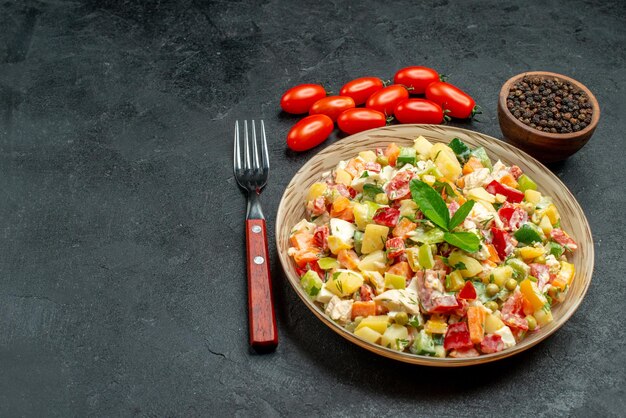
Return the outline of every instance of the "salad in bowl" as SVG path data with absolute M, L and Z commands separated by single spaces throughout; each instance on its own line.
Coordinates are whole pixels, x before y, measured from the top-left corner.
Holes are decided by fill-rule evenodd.
M 568 255 L 577 250 L 577 243 L 561 228 L 559 211 L 550 197 L 539 192 L 536 183 L 516 165 L 508 166 L 500 161 L 492 162 L 482 147 L 472 149 L 457 137 L 448 144 L 432 143 L 420 135 L 411 147 L 401 147 L 391 142 L 385 149 L 364 150 L 338 165 L 310 187 L 306 201 L 306 217 L 292 227 L 289 236 L 289 254 L 296 266 L 302 288 L 330 319 L 362 340 L 394 350 L 425 356 L 464 358 L 499 352 L 514 346 L 552 321 L 552 306 L 563 301 L 575 274 L 574 264 L 568 261 Z

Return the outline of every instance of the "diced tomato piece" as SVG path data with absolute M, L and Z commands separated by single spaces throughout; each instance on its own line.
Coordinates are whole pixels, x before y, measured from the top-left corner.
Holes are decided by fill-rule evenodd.
M 476 299 L 477 295 L 475 288 L 471 281 L 468 280 L 465 284 L 464 286 L 459 293 L 458 296 L 459 299 L 474 300 Z
M 457 298 L 456 297 L 457 307 L 452 310 L 448 309 L 448 310 L 443 312 L 452 313 L 460 317 L 464 317 L 467 313 L 469 308 L 470 308 L 468 300 Z
M 403 261 L 396 263 L 390 267 L 387 271 L 389 274 L 393 274 L 406 277 L 407 282 L 412 276 L 412 271 L 408 263 L 409 262 Z
M 385 245 L 388 258 L 395 258 L 399 256 L 405 252 L 405 246 L 403 238 L 388 238 Z
M 538 279 L 537 286 L 540 291 L 543 291 L 544 287 L 550 280 L 549 266 L 544 264 L 532 263 L 529 264 L 530 268 L 530 274 L 534 277 Z
M 372 287 L 368 284 L 363 284 L 360 289 L 360 297 L 362 301 L 369 301 L 373 299 L 374 292 L 373 291 Z
M 324 251 L 328 251 L 328 244 L 329 228 L 327 224 L 322 226 L 318 226 L 315 230 L 313 236 L 313 244 Z
M 407 218 L 401 218 L 395 228 L 392 230 L 392 234 L 394 237 L 398 237 L 402 239 L 406 239 L 408 237 L 408 233 L 416 229 L 418 224 L 412 222 Z
M 512 246 L 508 244 L 510 243 L 510 239 L 509 235 L 506 231 L 493 227 L 491 228 L 492 236 L 492 243 L 495 248 L 498 255 L 501 259 L 505 259 L 508 254 L 512 251 Z
M 337 256 L 337 260 L 340 264 L 342 266 L 348 269 L 354 270 L 357 269 L 360 260 L 358 256 L 355 251 L 351 250 L 343 249 L 338 252 Z
M 347 189 L 349 193 L 351 199 L 355 198 L 358 193 L 355 189 L 350 186 L 348 186 Z
M 397 159 L 400 153 L 400 148 L 394 143 L 390 143 L 387 147 L 384 152 L 384 153 L 388 160 L 388 164 L 391 166 L 395 167 Z
M 317 260 L 311 262 L 307 264 L 307 268 L 316 272 L 320 278 L 324 281 L 325 281 L 325 271 L 321 269 L 319 265 Z
M 469 358 L 476 357 L 480 356 L 480 354 L 476 349 L 472 347 L 473 348 L 461 349 L 453 350 L 449 353 L 449 357 L 456 358 Z
M 386 186 L 385 192 L 391 200 L 402 200 L 410 197 L 410 188 L 409 183 L 413 176 L 413 173 L 409 171 L 402 171 L 397 173 L 393 178 Z
M 365 169 L 368 171 L 379 173 L 382 169 L 381 165 L 379 163 L 373 162 L 366 162 L 365 165 Z
M 463 322 L 459 322 L 457 323 L 449 325 L 444 339 L 444 348 L 447 350 L 459 350 L 468 349 L 473 347 L 473 343 L 471 342 L 470 335 L 467 323 Z
M 372 219 L 375 223 L 386 226 L 392 228 L 396 226 L 398 222 L 400 216 L 400 212 L 398 209 L 390 207 L 380 207 L 375 213 Z
M 517 165 L 512 165 L 510 168 L 511 175 L 513 176 L 516 181 L 523 173 L 520 167 L 516 166 Z
M 575 241 L 559 228 L 555 228 L 550 231 L 550 237 L 559 244 L 567 248 L 572 251 L 576 251 L 578 247 Z
M 498 215 L 502 221 L 504 225 L 505 229 L 512 230 L 516 230 L 520 228 L 522 224 L 526 223 L 528 220 L 528 215 L 526 211 L 520 208 L 517 208 L 506 201 L 503 206 L 498 210 Z
M 494 180 L 486 186 L 486 191 L 492 194 L 500 194 L 506 197 L 509 202 L 517 203 L 521 202 L 524 198 L 524 193 L 518 190 L 502 184 L 495 180 Z
M 352 310 L 351 314 L 352 320 L 359 316 L 364 317 L 376 315 L 376 306 L 375 301 L 371 300 L 369 301 L 355 301 L 352 305 Z
M 302 267 L 296 266 L 296 268 L 295 268 L 298 275 L 298 276 L 302 277 L 308 270 L 306 267 Z
M 480 348 L 482 352 L 486 354 L 498 352 L 504 350 L 504 343 L 500 335 L 496 334 L 489 334 L 484 337 L 481 343 Z
M 509 297 L 504 303 L 501 309 L 502 316 L 502 320 L 509 326 L 526 330 L 528 329 L 528 324 L 523 309 L 523 295 L 518 291 Z

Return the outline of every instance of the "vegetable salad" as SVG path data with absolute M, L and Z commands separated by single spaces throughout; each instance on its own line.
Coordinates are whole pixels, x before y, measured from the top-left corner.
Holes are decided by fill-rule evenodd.
M 395 350 L 436 357 L 473 357 L 508 349 L 553 320 L 551 307 L 563 299 L 574 276 L 574 266 L 566 256 L 577 249 L 577 245 L 560 226 L 559 212 L 551 199 L 537 190 L 537 184 L 518 167 L 491 161 L 482 147 L 472 149 L 456 137 L 449 144 L 433 143 L 419 136 L 412 147 L 400 147 L 392 143 L 386 149 L 366 150 L 349 160 L 340 162 L 335 169 L 310 188 L 306 203 L 307 217 L 291 228 L 289 255 L 295 260 L 303 289 L 331 319 L 364 340 Z

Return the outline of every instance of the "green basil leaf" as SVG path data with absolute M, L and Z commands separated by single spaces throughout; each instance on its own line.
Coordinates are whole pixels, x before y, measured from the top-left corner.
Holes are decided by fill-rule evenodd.
M 444 201 L 438 193 L 429 185 L 419 180 L 415 179 L 410 182 L 410 188 L 413 199 L 427 218 L 447 232 L 450 219 L 449 216 L 449 211 Z
M 444 235 L 444 240 L 450 244 L 459 248 L 467 252 L 471 253 L 475 252 L 479 250 L 480 243 L 480 239 L 476 234 L 469 232 L 446 232 Z
M 463 222 L 471 210 L 475 203 L 475 200 L 468 200 L 456 211 L 449 224 L 449 229 L 452 230 Z

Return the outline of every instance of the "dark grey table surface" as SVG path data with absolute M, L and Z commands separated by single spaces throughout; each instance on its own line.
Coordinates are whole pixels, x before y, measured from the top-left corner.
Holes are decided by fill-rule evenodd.
M 626 2 L 620 1 L 574 1 L 396 2 L 305 2 L 85 1 L 40 1 L 0 2 L 0 416 L 276 416 L 280 415 L 377 416 L 505 416 L 623 416 L 626 409 L 625 370 L 624 184 Z M 292 175 L 317 151 L 337 140 L 335 136 L 313 151 L 297 154 L 287 151 L 284 137 L 295 119 L 279 113 L 278 99 L 285 89 L 300 82 L 323 82 L 336 92 L 346 80 L 367 74 L 386 78 L 405 65 L 426 65 L 436 68 L 473 95 L 484 110 L 479 122 L 453 124 L 501 138 L 495 110 L 500 84 L 521 71 L 541 69 L 564 73 L 582 81 L 595 93 L 602 107 L 602 120 L 591 142 L 577 155 L 551 167 L 575 195 L 587 214 L 595 238 L 596 266 L 589 293 L 572 319 L 549 339 L 523 354 L 487 366 L 450 370 L 410 366 L 381 358 L 350 344 L 320 323 L 295 295 L 280 270 L 272 234 L 270 242 L 280 343 L 276 353 L 258 356 L 248 350 L 243 218 L 246 203 L 230 172 L 234 119 L 263 116 L 268 128 L 272 169 L 270 182 L 262 197 L 271 232 L 279 200 Z

